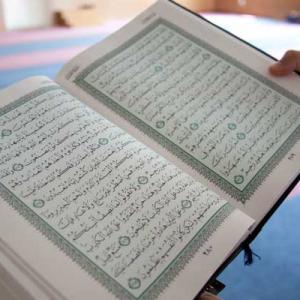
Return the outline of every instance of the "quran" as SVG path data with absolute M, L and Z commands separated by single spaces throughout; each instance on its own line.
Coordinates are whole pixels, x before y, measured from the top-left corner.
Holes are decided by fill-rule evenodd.
M 272 78 L 267 71 L 272 59 L 251 46 L 172 2 L 160 0 L 114 34 L 80 54 L 64 66 L 54 82 L 43 76 L 29 78 L 1 91 L 0 124 L 0 278 L 21 299 L 193 299 L 219 270 L 257 233 L 299 178 L 300 134 L 300 101 L 299 78 L 296 73 L 284 79 Z

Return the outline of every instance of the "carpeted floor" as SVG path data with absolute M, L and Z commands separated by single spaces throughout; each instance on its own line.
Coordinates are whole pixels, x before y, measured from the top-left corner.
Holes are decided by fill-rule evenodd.
M 226 269 L 218 278 L 227 286 L 220 296 L 225 300 L 300 300 L 300 294 L 299 290 L 300 278 L 300 196 L 295 195 L 283 203 L 279 209 L 272 217 L 263 230 L 252 244 L 252 249 L 261 256 L 261 260 L 255 258 L 255 263 L 250 266 L 243 266 L 243 254 L 239 255 Z
M 221 297 L 226 300 L 269 300 L 286 299 L 293 300 L 300 299 L 300 235 L 299 231 L 300 225 L 300 184 L 280 208 L 268 223 L 253 244 L 253 250 L 261 256 L 262 260 L 256 260 L 255 264 L 250 267 L 243 267 L 243 256 L 238 256 L 219 278 L 227 285 L 226 289 L 222 292 Z M 111 23 L 104 27 L 96 28 L 64 29 L 58 28 L 46 30 L 37 30 L 21 32 L 0 33 L 0 89 L 29 76 L 44 75 L 53 78 L 63 64 L 75 55 L 103 38 L 118 28 L 122 23 Z M 205 16 L 209 19 L 276 57 L 280 58 L 287 49 L 296 48 L 300 49 L 300 25 L 293 25 L 282 22 L 246 16 L 207 14 Z

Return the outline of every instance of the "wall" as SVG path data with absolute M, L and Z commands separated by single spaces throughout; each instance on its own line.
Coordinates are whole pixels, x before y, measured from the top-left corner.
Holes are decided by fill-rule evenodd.
M 53 5 L 53 11 L 63 11 L 63 18 L 67 24 L 77 25 L 82 24 L 99 24 L 104 23 L 108 21 L 119 19 L 127 19 L 132 18 L 136 15 L 144 10 L 149 6 L 155 2 L 155 0 L 115 0 L 111 1 L 105 0 L 77 0 L 73 1 L 67 0 L 54 0 Z M 79 7 L 84 4 L 95 5 L 96 9 L 86 12 L 74 11 Z
M 4 19 L 3 10 L 2 3 L 0 0 L 0 31 L 1 31 L 5 30 Z
M 216 6 L 216 10 L 223 12 L 231 12 L 252 14 L 262 16 L 272 17 L 279 18 L 285 18 L 291 10 L 300 10 L 300 0 L 228 0 L 224 1 L 220 0 L 217 0 Z
M 5 24 L 7 29 L 10 30 L 27 28 L 42 27 L 47 26 L 51 24 L 52 16 L 50 2 L 47 0 L 2 0 Z
M 75 9 L 84 4 L 96 4 L 99 8 L 99 16 L 102 21 L 119 18 L 128 18 L 132 17 L 154 2 L 155 0 L 0 0 L 0 6 L 2 1 L 3 7 L 5 24 L 7 29 L 16 29 L 23 28 L 42 27 L 50 25 L 52 21 L 52 11 L 68 9 Z M 211 11 L 215 10 L 223 12 L 232 12 L 253 14 L 280 18 L 284 18 L 291 10 L 300 9 L 300 0 L 177 0 L 177 2 L 195 11 Z M 0 8 L 0 31 L 4 27 L 1 21 L 1 5 Z
M 86 3 L 91 4 L 97 4 L 101 6 L 105 9 L 106 6 L 112 7 L 116 7 L 120 10 L 124 9 L 127 10 L 129 6 L 133 8 L 139 8 L 144 6 L 155 2 L 155 0 L 98 0 L 52 0 L 54 9 L 56 10 L 61 9 L 69 9 L 76 8 L 81 5 Z M 196 10 L 210 10 L 214 8 L 216 0 L 174 0 L 177 2 L 191 9 Z
M 278 18 L 284 18 L 288 15 L 290 11 L 295 10 L 300 10 L 300 0 L 177 0 L 177 2 L 195 11 L 210 11 L 229 12 L 250 14 Z
M 135 15 L 143 10 L 148 6 L 154 3 L 156 0 L 98 0 L 52 0 L 54 10 L 75 9 L 84 4 L 93 4 L 98 6 L 102 16 L 106 19 L 113 17 L 114 18 L 126 18 L 131 17 Z M 175 0 L 180 4 L 192 10 L 197 11 L 210 11 L 214 9 L 216 0 Z
M 87 4 L 96 4 L 100 2 L 113 2 L 117 0 L 108 0 L 104 1 L 98 0 L 51 0 L 52 4 L 52 8 L 54 11 L 68 9 L 75 9 L 82 5 Z M 116 2 L 121 1 L 119 0 Z
M 135 16 L 139 13 L 146 9 L 149 6 L 155 2 L 155 0 L 128 0 L 116 1 L 98 0 L 98 5 L 99 9 L 103 15 L 104 19 L 108 20 L 113 19 L 124 19 L 131 18 Z
M 196 12 L 203 11 L 212 11 L 215 9 L 216 3 L 217 0 L 174 0 L 178 3 Z

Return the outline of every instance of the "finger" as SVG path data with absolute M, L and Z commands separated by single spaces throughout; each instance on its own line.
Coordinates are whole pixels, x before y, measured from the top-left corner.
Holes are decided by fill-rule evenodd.
M 291 50 L 287 51 L 280 61 L 273 65 L 269 68 L 270 73 L 275 76 L 284 76 L 290 74 L 294 71 L 300 71 L 300 52 Z

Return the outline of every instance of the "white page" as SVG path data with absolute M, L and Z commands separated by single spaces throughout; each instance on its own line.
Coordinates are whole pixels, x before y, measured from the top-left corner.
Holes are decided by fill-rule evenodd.
M 72 93 L 77 95 L 92 107 L 170 160 L 193 177 L 211 188 L 259 222 L 264 217 L 299 173 L 299 163 L 300 147 L 299 138 L 300 118 L 298 78 L 295 74 L 283 79 L 271 78 L 267 70 L 272 61 L 257 51 L 171 3 L 164 1 L 160 1 L 122 29 L 108 38 L 84 52 L 65 66 L 57 77 L 58 82 Z M 232 109 L 238 102 L 239 108 L 232 116 L 226 119 L 227 111 L 220 110 L 209 120 L 211 124 L 192 122 L 197 128 L 187 128 L 191 137 L 186 145 L 179 145 L 174 142 L 180 135 L 170 137 L 171 130 L 180 119 L 180 115 L 172 124 L 156 119 L 161 103 L 166 103 L 168 99 L 155 94 L 164 90 L 160 88 L 178 80 L 177 90 L 169 98 L 171 104 L 177 104 L 178 115 L 183 111 L 182 117 L 185 121 L 192 119 L 183 109 L 187 109 L 182 103 L 186 96 L 180 97 L 180 92 L 188 90 L 192 91 L 188 96 L 210 85 L 209 92 L 200 100 L 207 103 L 205 110 L 195 106 L 197 113 L 193 117 L 205 119 L 201 114 L 208 113 L 218 105 L 226 105 L 224 100 L 236 87 L 240 88 L 229 104 Z M 198 149 L 196 155 L 191 154 L 192 142 L 198 134 L 199 142 L 203 128 L 208 132 L 222 118 L 227 120 L 203 147 Z M 177 57 L 160 52 L 165 44 L 171 46 L 170 51 L 187 51 L 182 57 L 182 71 L 174 72 L 167 66 L 168 60 L 171 66 L 175 65 Z M 197 77 L 197 70 L 199 75 L 205 82 L 197 88 L 189 86 L 191 75 Z M 216 153 L 208 162 L 201 158 L 210 146 Z M 211 166 L 219 160 L 221 151 L 230 153 L 217 168 Z M 208 98 L 213 93 L 220 94 L 220 98 L 215 97 L 211 106 Z M 219 146 L 218 138 L 222 137 L 222 132 L 226 132 L 227 138 Z M 162 75 L 153 75 L 156 63 L 158 68 Z M 158 106 L 147 110 L 147 105 L 151 106 L 151 102 Z M 213 69 L 213 74 L 206 76 L 209 69 Z M 144 86 L 144 92 L 135 92 Z M 238 124 L 241 115 L 244 119 L 242 123 Z M 262 119 L 265 124 L 256 126 Z M 202 64 L 194 73 L 193 68 Z M 207 58 L 198 59 L 204 53 Z M 183 74 L 190 77 L 184 81 Z M 189 114 L 194 112 L 191 104 Z M 250 153 L 252 143 L 256 145 Z M 164 129 L 160 128 L 160 124 L 166 125 Z M 248 153 L 243 159 L 242 152 Z M 237 147 L 232 151 L 232 144 Z M 246 114 L 252 116 L 247 119 Z M 281 128 L 286 129 L 283 133 Z M 201 62 L 206 59 L 206 63 Z
M 214 272 L 246 235 L 253 222 L 248 216 L 230 206 L 227 202 L 158 155 L 74 98 L 48 79 L 41 77 L 26 80 L 3 91 L 0 95 L 7 105 L 0 110 L 1 151 L 0 156 L 0 189 L 2 200 L 0 204 L 0 217 L 2 221 L 0 232 L 2 244 L 15 252 L 9 258 L 15 268 L 6 269 L 16 278 L 31 279 L 36 289 L 28 289 L 38 298 L 37 293 L 45 293 L 51 298 L 81 299 L 88 292 L 88 299 L 97 299 L 100 295 L 105 299 L 114 299 L 113 295 L 133 299 L 157 297 L 161 299 L 181 299 L 184 294 L 188 298 L 193 298 Z M 77 261 L 79 265 L 73 263 L 70 258 Z

